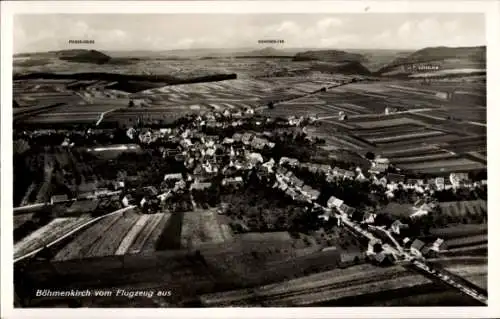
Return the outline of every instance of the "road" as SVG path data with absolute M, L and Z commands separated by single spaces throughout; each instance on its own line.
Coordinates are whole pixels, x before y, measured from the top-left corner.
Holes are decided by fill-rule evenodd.
M 382 247 L 386 253 L 395 255 L 400 261 L 411 262 L 416 267 L 430 276 L 443 282 L 457 289 L 484 304 L 487 305 L 487 296 L 480 292 L 469 284 L 466 280 L 456 275 L 452 276 L 444 270 L 440 270 L 433 267 L 427 263 L 421 254 L 411 251 L 404 250 L 388 231 L 379 227 L 372 227 L 372 229 L 376 229 L 385 233 L 392 243 L 391 245 L 383 245 Z M 342 220 L 342 225 L 348 227 L 361 237 L 364 237 L 370 241 L 384 242 L 384 241 L 371 232 L 362 228 L 358 223 L 351 220 L 346 213 L 339 211 L 335 212 L 336 217 Z M 320 205 L 325 210 L 329 209 Z M 301 192 L 303 190 L 299 187 L 298 187 Z
M 55 205 L 50 202 L 46 202 L 42 203 L 39 203 L 21 206 L 15 207 L 13 209 L 14 215 L 16 214 L 27 213 L 33 210 L 35 210 L 44 207 L 52 206 Z M 118 195 L 122 192 L 120 191 L 112 191 L 114 192 L 109 192 L 104 194 L 88 196 L 83 198 L 72 198 L 62 201 L 55 203 L 57 204 L 73 202 L 83 200 L 90 200 L 105 197 L 111 196 Z
M 390 113 L 389 115 L 398 114 L 411 114 L 425 112 L 436 110 L 437 109 L 431 108 L 420 108 L 422 109 L 418 109 L 403 111 Z M 375 114 L 360 114 L 356 115 L 353 115 L 349 116 L 349 119 L 372 117 Z M 323 120 L 338 118 L 338 115 L 334 115 L 332 116 L 327 116 L 318 118 L 318 121 Z M 380 114 L 382 116 L 386 114 Z
M 112 112 L 117 110 L 121 108 L 114 108 L 112 109 L 101 113 L 96 123 L 96 127 L 97 126 L 101 123 L 104 118 L 105 115 Z
M 302 95 L 282 101 L 278 101 L 274 102 L 273 103 L 275 107 L 278 103 L 283 103 L 288 102 L 306 97 L 312 96 L 318 93 L 322 93 L 324 91 L 318 90 L 317 91 L 305 93 L 306 94 Z M 345 83 L 333 85 L 327 87 L 325 88 L 330 89 L 347 85 L 353 83 L 358 83 L 356 82 L 349 82 Z M 254 111 L 258 111 L 263 110 L 268 108 L 268 106 L 262 106 L 254 108 Z

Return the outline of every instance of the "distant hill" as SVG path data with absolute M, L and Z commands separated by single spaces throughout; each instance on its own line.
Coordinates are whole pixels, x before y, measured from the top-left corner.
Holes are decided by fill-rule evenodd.
M 476 47 L 430 47 L 419 50 L 405 56 L 399 57 L 387 65 L 379 69 L 376 73 L 380 75 L 397 76 L 409 76 L 412 72 L 408 71 L 416 66 L 436 66 L 439 70 L 440 74 L 445 74 L 447 70 L 451 70 L 464 69 L 464 74 L 470 71 L 480 72 L 478 71 L 486 68 L 486 46 L 478 46 Z
M 266 48 L 258 50 L 254 50 L 249 52 L 239 52 L 234 55 L 236 57 L 289 57 L 293 57 L 293 54 L 280 50 L 270 47 L 266 47 Z
M 354 61 L 353 62 L 329 63 L 320 62 L 316 63 L 311 66 L 311 70 L 320 72 L 325 73 L 337 73 L 346 74 L 367 75 L 371 75 L 371 72 L 364 66 L 360 62 Z
M 111 57 L 101 52 L 94 50 L 75 49 L 73 50 L 65 50 L 50 52 L 48 53 L 53 53 L 61 60 L 73 62 L 87 63 L 91 63 L 100 64 L 109 62 L 111 59 Z
M 307 51 L 298 53 L 293 57 L 293 61 L 312 61 L 335 62 L 361 62 L 365 61 L 365 57 L 361 54 L 355 53 L 350 53 L 345 51 L 335 50 L 316 50 L 314 51 Z
M 391 63 L 396 59 L 401 57 L 405 57 L 415 51 L 411 50 L 402 50 L 380 49 L 342 49 L 342 50 L 353 53 L 357 53 L 363 55 L 365 59 L 362 64 L 371 71 L 374 72 Z
M 96 50 L 76 49 L 69 50 L 63 50 L 43 52 L 26 53 L 16 54 L 14 56 L 14 65 L 21 67 L 25 66 L 25 67 L 48 64 L 59 61 L 59 60 L 77 63 L 106 64 L 104 63 L 117 64 L 129 64 L 136 63 L 141 59 L 134 57 L 115 57 Z

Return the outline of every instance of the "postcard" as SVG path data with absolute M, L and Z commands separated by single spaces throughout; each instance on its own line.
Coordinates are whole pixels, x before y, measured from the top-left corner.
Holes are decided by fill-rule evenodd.
M 453 9 L 449 2 L 318 2 L 318 8 L 305 1 L 243 2 L 30 2 L 2 2 L 2 271 L 2 307 L 6 318 L 97 316 L 121 316 L 196 317 L 387 317 L 492 316 L 498 309 L 488 292 L 494 288 L 494 256 L 488 254 L 488 225 L 499 218 L 489 214 L 488 188 L 494 187 L 487 159 L 495 156 L 494 130 L 486 124 L 495 120 L 493 77 L 498 54 L 498 2 L 457 2 Z

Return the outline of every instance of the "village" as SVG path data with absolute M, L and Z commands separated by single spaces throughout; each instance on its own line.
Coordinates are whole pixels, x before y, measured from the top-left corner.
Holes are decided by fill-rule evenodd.
M 414 256 L 431 256 L 447 245 L 441 238 L 428 243 L 404 235 L 409 226 L 397 218 L 388 218 L 379 205 L 348 205 L 343 199 L 332 195 L 325 199 L 325 190 L 308 184 L 295 173 L 312 175 L 316 185 L 328 184 L 335 188 L 342 184 L 363 185 L 359 187 L 379 196 L 386 202 L 399 201 L 404 198 L 413 205 L 404 220 L 416 221 L 437 210 L 438 194 L 462 191 L 473 192 L 486 187 L 486 180 L 470 180 L 467 173 L 451 173 L 448 177 L 422 178 L 402 173 L 390 163 L 388 159 L 369 154 L 364 155 L 367 165 L 355 166 L 350 163 L 339 163 L 343 168 L 322 163 L 302 162 L 298 158 L 284 156 L 283 148 L 275 149 L 282 144 L 291 142 L 300 145 L 314 146 L 322 143 L 306 135 L 306 125 L 317 125 L 316 117 L 290 117 L 286 119 L 273 119 L 254 114 L 253 110 L 232 112 L 227 109 L 223 112 L 214 112 L 184 117 L 169 128 L 152 128 L 141 123 L 142 119 L 138 119 L 137 125 L 121 130 L 127 132 L 120 144 L 106 145 L 89 145 L 103 142 L 94 136 L 105 131 L 90 130 L 82 134 L 77 131 L 64 135 L 60 148 L 85 148 L 89 153 L 98 154 L 135 152 L 142 149 L 152 149 L 164 159 L 178 163 L 177 170 L 163 173 L 153 184 L 146 181 L 137 182 L 140 178 L 131 174 L 123 174 L 108 184 L 111 188 L 101 187 L 90 192 L 77 194 L 73 199 L 67 194 L 56 194 L 51 196 L 49 205 L 73 203 L 111 197 L 123 207 L 138 206 L 145 213 L 156 213 L 159 209 L 167 207 L 173 211 L 187 211 L 199 208 L 219 207 L 218 214 L 226 214 L 220 199 L 220 193 L 231 193 L 239 189 L 244 189 L 257 178 L 259 186 L 280 192 L 286 198 L 317 218 L 317 223 L 342 225 L 349 224 L 363 232 L 376 234 L 374 240 L 370 240 L 365 254 L 378 263 L 394 263 L 398 258 L 398 251 L 391 247 L 403 247 Z M 58 135 L 56 131 L 40 131 L 30 136 L 39 138 L 45 135 Z M 239 231 L 246 229 L 258 231 L 258 227 L 237 226 Z M 64 214 L 78 213 L 78 209 L 68 209 Z M 82 147 L 82 135 L 87 144 Z M 110 139 L 114 133 L 106 133 Z

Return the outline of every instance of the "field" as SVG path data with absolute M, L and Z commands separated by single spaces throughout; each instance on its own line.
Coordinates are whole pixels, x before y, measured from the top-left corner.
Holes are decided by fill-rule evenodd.
M 30 86 L 30 81 L 16 81 L 14 95 L 31 97 L 47 95 L 48 102 L 55 98 L 50 94 L 72 95 L 76 102 L 50 108 L 34 115 L 23 118 L 24 123 L 40 123 L 52 124 L 74 122 L 130 125 L 141 118 L 147 121 L 169 123 L 185 114 L 210 111 L 221 111 L 225 109 L 242 110 L 252 107 L 262 111 L 264 115 L 280 117 L 318 115 L 322 126 L 310 128 L 310 134 L 325 139 L 327 150 L 348 149 L 364 154 L 369 151 L 388 157 L 393 163 L 402 168 L 422 173 L 443 174 L 455 171 L 474 171 L 486 168 L 486 157 L 483 153 L 486 148 L 486 131 L 485 84 L 478 82 L 459 82 L 435 80 L 425 85 L 419 80 L 385 80 L 356 83 L 335 87 L 338 83 L 352 77 L 336 74 L 314 74 L 278 77 L 259 77 L 260 73 L 277 65 L 310 68 L 310 62 L 293 63 L 287 60 L 271 61 L 256 59 L 210 59 L 196 61 L 171 60 L 168 67 L 155 60 L 137 62 L 134 66 L 124 66 L 123 73 L 140 65 L 143 70 L 155 69 L 155 75 L 161 69 L 168 69 L 175 77 L 180 72 L 187 75 L 198 72 L 233 72 L 238 74 L 238 79 L 204 83 L 173 85 L 127 94 L 112 90 L 86 90 L 75 95 L 67 87 L 69 83 L 46 80 Z M 144 107 L 127 107 L 129 99 L 144 102 Z M 340 121 L 337 114 L 342 111 L 348 116 L 347 120 Z M 267 101 L 275 101 L 274 109 L 267 109 Z M 384 114 L 388 106 L 392 114 Z
M 487 224 L 462 224 L 458 225 L 454 225 L 446 228 L 433 228 L 430 230 L 430 234 L 439 236 L 444 239 L 458 238 L 468 236 L 472 236 L 479 235 L 487 233 Z
M 455 216 L 478 215 L 482 215 L 486 214 L 487 210 L 487 202 L 484 200 L 476 200 L 472 201 L 468 201 L 448 202 L 443 202 L 439 204 L 443 214 L 450 216 Z
M 169 214 L 160 213 L 154 214 L 142 215 L 135 213 L 109 216 L 83 231 L 60 250 L 54 259 L 58 261 L 65 260 L 94 257 L 115 255 L 134 254 L 153 249 L 165 225 L 169 218 Z
M 379 268 L 369 265 L 354 266 L 344 270 L 333 270 L 275 284 L 248 289 L 201 296 L 202 302 L 205 306 L 235 306 L 256 305 L 256 301 L 260 306 L 294 306 L 307 305 L 364 294 L 420 285 L 429 283 L 429 280 L 422 276 L 413 274 L 401 267 Z
M 59 237 L 91 220 L 93 218 L 86 216 L 76 218 L 56 218 L 46 225 L 38 229 L 14 245 L 14 258 L 17 258 L 29 253 L 50 243 Z
M 197 247 L 205 243 L 220 243 L 231 239 L 232 235 L 226 224 L 220 224 L 217 218 L 217 211 L 213 210 L 187 212 L 184 214 L 184 218 L 181 236 L 181 246 L 186 248 Z

